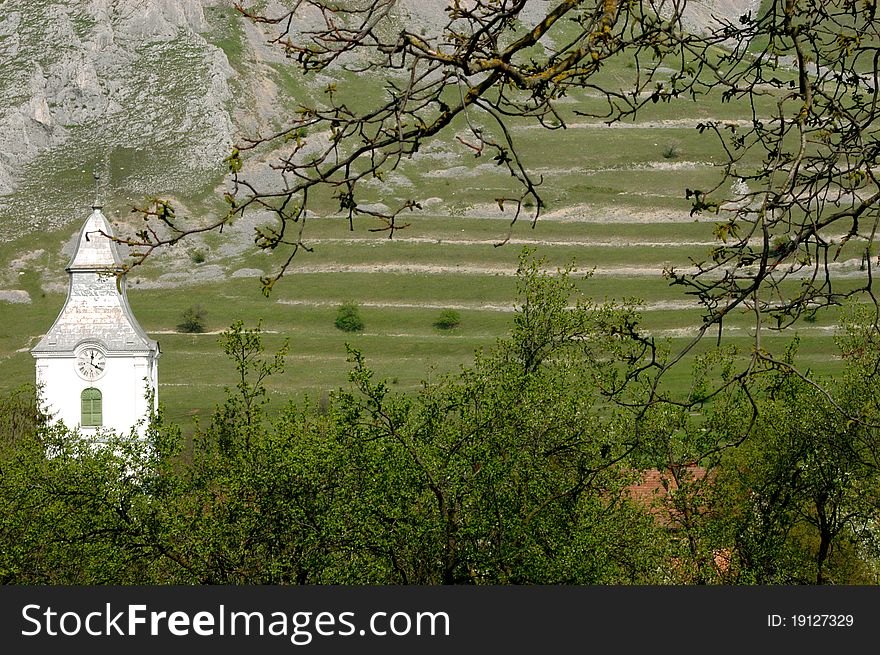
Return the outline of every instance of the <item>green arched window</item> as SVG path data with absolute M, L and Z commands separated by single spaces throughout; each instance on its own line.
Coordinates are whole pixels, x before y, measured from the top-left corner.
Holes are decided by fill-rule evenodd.
M 81 395 L 81 426 L 87 427 L 102 426 L 102 393 L 96 388 L 85 388 Z

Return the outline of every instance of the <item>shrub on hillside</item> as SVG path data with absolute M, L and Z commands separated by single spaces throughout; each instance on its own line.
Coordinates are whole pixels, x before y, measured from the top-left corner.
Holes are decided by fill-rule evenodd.
M 673 143 L 666 146 L 663 150 L 662 154 L 665 159 L 674 159 L 678 158 L 680 154 L 680 150 L 677 144 Z
M 347 302 L 339 306 L 335 323 L 336 328 L 346 332 L 357 332 L 364 330 L 364 323 L 360 315 L 358 305 L 352 302 Z
M 183 313 L 182 322 L 177 325 L 177 331 L 184 333 L 201 333 L 205 331 L 205 311 L 199 306 L 194 306 L 186 309 Z
M 460 315 L 456 310 L 446 309 L 441 312 L 433 324 L 434 327 L 441 330 L 450 330 L 459 326 L 461 321 Z

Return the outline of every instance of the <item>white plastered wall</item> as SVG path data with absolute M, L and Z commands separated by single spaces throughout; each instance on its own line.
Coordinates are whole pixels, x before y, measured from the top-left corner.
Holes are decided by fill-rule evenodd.
M 149 356 L 136 356 L 107 353 L 105 374 L 96 381 L 86 381 L 77 374 L 75 368 L 75 357 L 39 357 L 36 361 L 36 374 L 43 409 L 56 421 L 61 421 L 69 429 L 79 429 L 82 434 L 94 434 L 97 430 L 91 427 L 81 427 L 81 392 L 90 386 L 99 389 L 102 394 L 102 429 L 112 430 L 121 435 L 127 435 L 139 419 L 146 419 L 155 408 L 158 386 L 156 360 Z M 152 390 L 153 406 L 148 405 L 147 389 Z M 145 423 L 138 427 L 138 434 L 144 437 Z

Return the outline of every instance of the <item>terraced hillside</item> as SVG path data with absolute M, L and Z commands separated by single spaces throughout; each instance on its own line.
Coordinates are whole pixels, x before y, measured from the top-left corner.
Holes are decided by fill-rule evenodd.
M 369 230 L 377 225 L 359 221 L 353 232 L 331 209 L 310 219 L 306 238 L 314 252 L 298 254 L 293 269 L 267 300 L 260 295 L 258 278 L 280 265 L 279 257 L 253 250 L 253 228 L 266 218 L 253 213 L 220 234 L 197 237 L 158 254 L 129 275 L 129 300 L 143 327 L 161 343 L 160 399 L 177 419 L 208 412 L 233 382 L 232 365 L 222 361 L 217 334 L 237 318 L 252 326 L 261 319 L 271 348 L 290 338 L 288 369 L 270 383 L 274 395 L 315 398 L 345 383 L 345 342 L 362 349 L 375 370 L 403 391 L 469 361 L 474 349 L 490 344 L 506 330 L 515 304 L 515 270 L 522 247 L 530 247 L 552 266 L 572 263 L 584 274 L 583 291 L 594 298 L 641 298 L 646 329 L 675 345 L 692 334 L 701 319 L 698 306 L 663 277 L 664 270 L 704 259 L 714 243 L 712 218 L 692 218 L 685 188 L 707 188 L 719 179 L 721 154 L 715 141 L 695 128 L 710 119 L 735 123 L 752 120 L 748 108 L 709 97 L 693 102 L 653 105 L 635 121 L 610 125 L 586 121 L 575 113 L 597 100 L 583 92 L 570 96 L 562 107 L 567 129 L 546 132 L 524 122 L 511 127 L 527 165 L 542 176 L 546 211 L 535 225 L 519 222 L 510 229 L 510 214 L 491 200 L 509 193 L 513 184 L 507 172 L 477 157 L 454 138 L 435 139 L 391 176 L 372 185 L 369 203 L 393 203 L 419 193 L 423 209 L 406 217 L 409 226 L 389 240 Z M 265 37 L 219 2 L 159 2 L 150 2 L 154 23 L 99 1 L 79 11 L 79 3 L 5 2 L 14 9 L 0 24 L 0 49 L 17 39 L 15 58 L 0 58 L 0 78 L 9 97 L 0 126 L 28 125 L 24 151 L 7 150 L 0 164 L 7 195 L 0 197 L 0 352 L 4 388 L 33 380 L 33 362 L 27 350 L 51 324 L 63 302 L 71 240 L 90 210 L 93 167 L 102 171 L 105 212 L 121 232 L 132 228 L 129 208 L 146 194 L 170 197 L 197 222 L 222 210 L 220 160 L 238 134 L 267 129 L 304 94 L 319 94 L 325 79 L 303 81 L 263 43 Z M 834 314 L 827 312 L 797 329 L 804 337 L 802 358 L 819 369 L 834 370 Z M 332 326 L 339 303 L 359 302 L 366 327 L 362 333 L 344 334 Z M 204 309 L 207 332 L 181 335 L 176 328 L 187 307 Z M 853 282 L 865 276 L 855 242 L 836 265 Z M 745 315 L 725 323 L 726 341 L 747 344 L 750 325 Z M 462 315 L 459 328 L 440 331 L 432 325 L 442 309 L 454 309 Z M 416 1 L 402 4 L 400 20 L 430 20 L 430 11 Z M 606 66 L 598 83 L 619 84 L 632 73 L 623 64 Z M 371 82 L 350 74 L 345 80 L 352 95 L 371 93 Z M 62 61 L 76 61 L 82 75 L 55 71 Z M 730 1 L 727 11 L 752 9 L 755 3 Z M 134 34 L 138 45 L 130 49 L 123 37 Z

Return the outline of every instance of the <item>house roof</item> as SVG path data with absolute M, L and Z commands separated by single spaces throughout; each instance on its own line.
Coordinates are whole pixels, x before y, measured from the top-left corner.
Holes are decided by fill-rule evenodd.
M 627 491 L 631 498 L 649 509 L 661 523 L 668 524 L 675 522 L 677 512 L 671 502 L 673 495 L 679 488 L 678 479 L 684 479 L 690 481 L 700 481 L 706 477 L 707 473 L 705 468 L 695 465 L 686 465 L 675 471 L 667 470 L 650 469 L 641 472 L 639 482 L 628 486 Z

